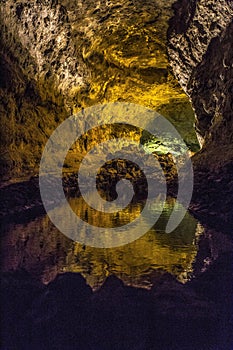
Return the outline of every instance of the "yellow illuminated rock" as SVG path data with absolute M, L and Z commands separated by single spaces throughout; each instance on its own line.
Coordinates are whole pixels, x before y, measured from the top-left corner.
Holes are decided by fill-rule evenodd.
M 37 173 L 41 153 L 48 138 L 52 132 L 64 119 L 86 107 L 106 102 L 121 101 L 136 103 L 156 110 L 173 122 L 190 148 L 196 152 L 198 143 L 193 129 L 194 115 L 188 99 L 172 75 L 169 66 L 167 55 L 167 35 L 168 21 L 173 14 L 171 6 L 174 0 L 164 1 L 156 0 L 152 2 L 138 1 L 97 2 L 93 0 L 83 1 L 60 1 L 62 5 L 45 2 L 39 3 L 22 1 L 19 8 L 17 1 L 1 2 L 1 43 L 0 54 L 2 59 L 1 68 L 5 73 L 1 75 L 0 97 L 4 102 L 1 107 L 2 123 L 4 131 L 2 135 L 2 159 L 3 171 L 10 174 L 25 175 L 26 172 Z

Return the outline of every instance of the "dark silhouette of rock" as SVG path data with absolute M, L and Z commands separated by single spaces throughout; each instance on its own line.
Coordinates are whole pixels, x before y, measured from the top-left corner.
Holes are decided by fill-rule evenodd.
M 1 277 L 1 328 L 0 326 L 3 349 L 18 349 L 23 348 L 24 344 L 27 343 L 29 328 L 25 317 L 33 302 L 45 289 L 43 285 L 37 282 L 33 277 L 23 270 L 9 273 L 3 273 Z
M 214 271 L 224 264 L 223 260 L 222 263 L 218 262 L 198 280 L 194 280 L 187 285 L 183 285 L 167 274 L 158 279 L 151 290 L 139 289 L 124 285 L 122 281 L 116 277 L 112 276 L 108 278 L 99 290 L 93 293 L 80 274 L 70 273 L 60 275 L 47 286 L 43 286 L 34 280 L 24 272 L 17 272 L 4 275 L 1 293 L 4 305 L 2 309 L 4 326 L 2 330 L 3 345 L 5 350 L 49 349 L 86 350 L 99 349 L 104 350 L 119 349 L 152 350 L 163 349 L 196 350 L 213 349 L 230 350 L 230 324 L 226 328 L 226 321 L 230 321 L 222 314 L 228 310 L 219 303 L 216 307 L 216 300 L 211 300 L 211 292 L 204 293 L 206 281 L 211 281 L 212 286 L 217 277 Z M 205 274 L 212 276 L 205 280 Z
M 218 314 L 218 328 L 217 328 L 214 336 L 218 339 L 220 344 L 225 344 L 225 349 L 231 349 L 233 342 L 232 330 L 233 326 L 233 274 L 232 268 L 233 264 L 233 258 L 232 251 L 221 255 L 211 264 L 209 268 L 187 284 L 187 288 L 192 288 L 200 297 L 210 303 L 214 302 L 215 309 Z
M 31 322 L 33 326 L 33 350 L 44 346 L 49 349 L 74 349 L 78 346 L 83 349 L 86 349 L 86 345 L 88 342 L 88 328 L 90 325 L 90 304 L 92 292 L 91 288 L 87 285 L 85 280 L 80 274 L 70 273 L 66 273 L 57 276 L 54 281 L 50 282 L 45 291 L 39 298 L 35 300 L 32 306 L 30 316 Z

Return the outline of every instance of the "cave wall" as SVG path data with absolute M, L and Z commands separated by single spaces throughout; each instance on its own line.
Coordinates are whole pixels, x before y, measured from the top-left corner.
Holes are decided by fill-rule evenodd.
M 68 1 L 64 0 L 34 0 L 30 2 L 24 0 L 18 1 L 9 0 L 0 2 L 0 92 L 1 134 L 1 177 L 6 178 L 37 174 L 39 163 L 44 145 L 54 129 L 66 118 L 79 110 L 95 104 L 118 101 L 137 103 L 156 110 L 173 122 L 192 150 L 198 149 L 198 144 L 192 127 L 194 116 L 189 100 L 171 73 L 166 50 L 168 21 L 173 12 L 171 7 L 174 0 L 145 2 L 141 0 L 127 1 L 120 0 L 116 2 L 107 1 L 79 0 Z
M 193 201 L 195 209 L 203 214 L 208 213 L 228 221 L 230 217 L 232 182 L 231 178 L 233 125 L 232 120 L 232 52 L 231 47 L 233 6 L 231 1 L 225 0 L 179 0 L 172 6 L 174 0 L 165 3 L 158 0 L 148 3 L 141 1 L 120 1 L 116 3 L 101 1 L 36 0 L 32 2 L 7 0 L 0 3 L 0 70 L 1 158 L 2 176 L 21 176 L 31 172 L 37 173 L 42 150 L 50 134 L 63 120 L 83 107 L 110 101 L 123 101 L 139 103 L 156 110 L 169 118 L 179 125 L 185 125 L 192 129 L 193 117 L 190 105 L 186 96 L 170 73 L 167 51 L 174 74 L 190 100 L 195 111 L 196 129 L 203 149 L 193 157 L 195 175 L 195 187 Z M 192 133 L 186 136 L 186 130 L 183 134 L 189 144 L 195 143 Z
M 13 1 L 2 1 L 0 5 L 0 67 L 1 71 L 0 78 L 0 104 L 1 126 L 1 177 L 6 180 L 12 172 L 14 177 L 25 176 L 29 173 L 37 173 L 42 150 L 47 139 L 58 124 L 69 114 L 65 104 L 65 99 L 62 91 L 72 79 L 72 64 L 66 64 L 68 57 L 64 57 L 64 47 L 60 44 L 59 37 L 64 36 L 68 37 L 68 29 L 66 25 L 67 17 L 62 7 L 58 5 L 56 1 L 39 1 L 32 3 L 24 1 L 17 2 Z
M 210 135 L 210 130 L 214 129 L 213 125 L 220 122 L 221 115 L 225 114 L 224 119 L 230 119 L 229 100 L 230 102 L 232 92 L 230 89 L 232 82 L 232 56 L 231 43 L 233 8 L 232 2 L 227 0 L 215 1 L 198 0 L 196 1 L 178 1 L 174 6 L 175 15 L 170 22 L 168 51 L 172 68 L 176 77 L 185 91 L 190 97 L 196 113 L 196 129 L 205 143 Z
M 232 47 L 233 25 L 233 2 L 226 0 L 213 1 L 199 0 L 188 1 L 180 0 L 174 4 L 174 16 L 171 20 L 168 35 L 168 51 L 171 65 L 175 75 L 190 98 L 195 112 L 196 122 L 196 129 L 202 144 L 202 150 L 193 157 L 195 176 L 195 185 L 193 199 L 193 208 L 202 215 L 218 221 L 221 226 L 225 222 L 232 225 L 233 191 L 232 175 L 233 161 L 233 152 L 232 148 L 233 134 L 233 89 L 233 52 Z
M 36 80 L 38 84 L 49 83 L 57 93 L 63 92 L 66 96 L 70 96 L 70 89 L 84 85 L 85 78 L 87 74 L 84 63 L 81 58 L 71 34 L 71 26 L 66 8 L 60 4 L 55 0 L 45 0 L 29 2 L 27 1 L 9 1 L 1 2 L 1 39 L 3 43 L 3 52 L 17 61 L 25 75 L 30 79 Z M 48 89 L 43 97 L 48 99 L 53 91 Z

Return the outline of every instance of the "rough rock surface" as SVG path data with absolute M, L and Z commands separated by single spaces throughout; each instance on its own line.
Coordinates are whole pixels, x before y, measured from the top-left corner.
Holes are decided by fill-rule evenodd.
M 233 55 L 232 46 L 233 24 L 233 3 L 227 0 L 215 1 L 198 0 L 194 1 L 178 0 L 174 6 L 175 15 L 171 21 L 168 36 L 169 41 L 168 50 L 173 71 L 185 91 L 190 97 L 196 115 L 196 128 L 203 147 L 193 158 L 195 174 L 195 184 L 193 200 L 193 208 L 200 214 L 205 217 L 217 218 L 221 223 L 225 222 L 228 228 L 232 227 L 233 187 L 232 177 L 233 161 L 232 143 L 233 137 Z
M 51 0 L 30 2 L 22 1 L 1 1 L 0 67 L 1 71 L 0 84 L 1 142 L 1 175 L 7 179 L 9 175 L 19 176 L 37 173 L 42 151 L 46 141 L 56 127 L 68 116 L 79 108 L 111 100 L 123 100 L 140 103 L 155 108 L 173 121 L 177 126 L 185 124 L 191 129 L 193 121 L 190 107 L 169 73 L 166 51 L 166 33 L 164 27 L 172 14 L 171 6 L 173 1 L 162 5 L 159 1 L 149 4 L 138 2 L 111 3 L 73 2 Z M 218 1 L 196 0 L 191 1 L 179 0 L 174 5 L 175 15 L 171 21 L 168 36 L 168 51 L 172 68 L 181 85 L 190 98 L 196 115 L 196 129 L 204 148 L 193 157 L 195 172 L 195 184 L 192 208 L 202 216 L 216 217 L 231 225 L 232 191 L 232 137 L 233 133 L 232 112 L 232 84 L 233 78 L 231 40 L 233 28 L 232 22 L 233 10 L 231 1 L 225 0 Z M 181 135 L 192 145 L 193 137 L 185 133 Z M 94 140 L 100 139 L 98 132 Z M 141 43 L 138 38 L 146 38 Z
M 195 134 L 192 128 L 194 117 L 190 103 L 174 77 L 170 74 L 166 48 L 168 20 L 172 15 L 171 5 L 175 0 L 170 0 L 165 3 L 158 0 L 148 3 L 141 0 L 111 2 L 50 0 L 30 1 L 16 1 L 10 0 L 0 2 L 1 31 L 0 40 L 0 110 L 2 123 L 1 146 L 1 177 L 18 176 L 37 173 L 43 147 L 54 129 L 67 117 L 83 108 L 104 102 L 123 101 L 138 103 L 156 110 L 173 121 L 190 148 L 194 150 L 198 148 Z
M 75 49 L 69 38 L 70 29 L 66 11 L 57 1 L 39 1 L 31 3 L 24 1 L 19 2 L 9 1 L 2 1 L 0 9 L 1 27 L 0 41 L 1 45 L 0 64 L 1 70 L 0 89 L 1 137 L 1 175 L 6 177 L 12 170 L 15 176 L 26 176 L 27 172 L 32 173 L 37 172 L 43 146 L 51 133 L 62 120 L 68 116 L 69 112 L 65 107 L 66 99 L 62 91 L 71 89 L 74 79 L 78 87 L 83 86 L 84 76 L 84 62 L 81 66 L 75 54 Z
M 5 46 L 9 48 L 25 74 L 30 78 L 38 81 L 49 80 L 53 81 L 55 89 L 64 91 L 69 97 L 69 90 L 75 86 L 80 86 L 84 84 L 85 76 L 87 74 L 85 70 L 85 65 L 75 51 L 75 45 L 71 37 L 71 27 L 66 8 L 59 4 L 57 0 L 46 1 L 41 1 L 32 2 L 22 1 L 15 2 L 11 1 L 3 2 L 1 7 L 2 27 L 2 40 Z

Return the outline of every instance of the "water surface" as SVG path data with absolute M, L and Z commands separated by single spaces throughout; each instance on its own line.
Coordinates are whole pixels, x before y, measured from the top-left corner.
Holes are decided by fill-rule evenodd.
M 202 225 L 188 213 L 175 231 L 169 234 L 165 233 L 165 228 L 176 199 L 169 198 L 166 203 L 163 212 L 155 226 L 139 239 L 126 245 L 115 248 L 97 248 L 89 247 L 71 240 L 62 234 L 51 222 L 47 215 L 34 218 L 25 223 L 18 224 L 14 223 L 7 224 L 3 227 L 2 250 L 3 254 L 2 267 L 4 271 L 14 270 L 20 268 L 24 268 L 46 284 L 55 277 L 57 273 L 70 271 L 79 272 L 86 278 L 88 284 L 95 289 L 101 285 L 107 276 L 115 275 L 121 278 L 126 284 L 136 286 L 149 287 L 154 277 L 165 272 L 169 272 L 185 283 L 191 275 L 198 247 L 198 240 L 203 231 Z M 106 238 L 109 226 L 122 226 L 132 220 L 140 214 L 142 203 L 134 203 L 121 215 L 117 213 L 111 217 L 111 223 L 108 216 L 106 220 L 102 214 L 101 218 L 93 215 L 92 210 L 81 198 L 70 198 L 69 201 L 72 208 L 79 216 L 84 218 L 93 225 L 100 221 L 106 226 Z M 150 211 L 159 210 L 155 207 L 151 207 Z M 62 216 L 62 205 L 59 209 Z

